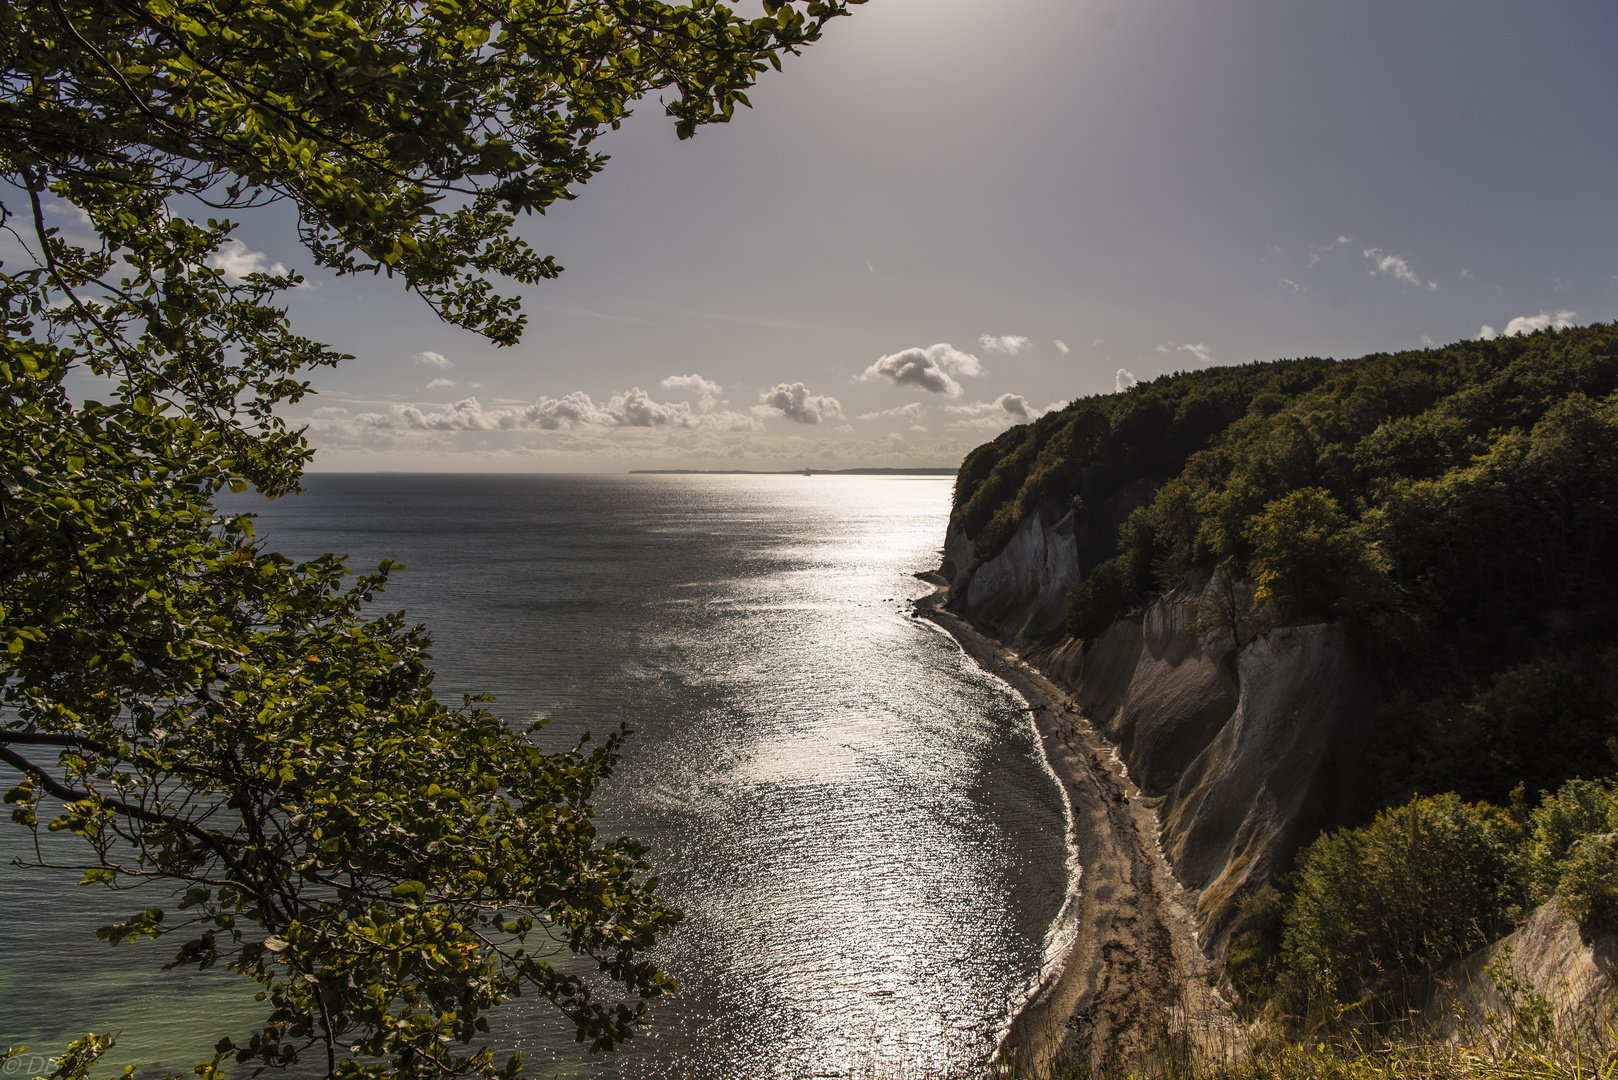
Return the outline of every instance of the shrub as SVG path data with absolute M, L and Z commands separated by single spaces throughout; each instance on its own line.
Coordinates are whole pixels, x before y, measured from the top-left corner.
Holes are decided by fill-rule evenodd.
M 1618 782 L 1610 779 L 1597 781 L 1575 780 L 1563 784 L 1554 794 L 1547 794 L 1532 814 L 1532 830 L 1526 849 L 1527 876 L 1535 899 L 1541 901 L 1553 894 L 1561 895 L 1570 913 L 1582 922 L 1618 922 L 1618 822 Z
M 1323 835 L 1300 855 L 1295 898 L 1285 920 L 1281 987 L 1288 1006 L 1297 1007 L 1311 1001 L 1345 1000 L 1362 992 L 1367 981 L 1381 975 L 1411 972 L 1450 961 L 1502 932 L 1521 911 L 1522 895 L 1515 829 L 1504 813 L 1486 804 L 1467 803 L 1453 795 L 1443 795 L 1382 812 L 1371 825 Z
M 1563 866 L 1557 882 L 1556 893 L 1561 896 L 1568 911 L 1582 923 L 1618 923 L 1618 835 L 1607 833 L 1585 838 L 1578 842 Z

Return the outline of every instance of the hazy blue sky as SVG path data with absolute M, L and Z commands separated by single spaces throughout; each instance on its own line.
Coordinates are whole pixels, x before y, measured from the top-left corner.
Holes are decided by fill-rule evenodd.
M 315 382 L 321 394 L 303 408 L 324 469 L 622 470 L 635 467 L 768 468 L 956 464 L 970 447 L 1053 404 L 1178 369 L 1305 355 L 1354 356 L 1548 323 L 1618 317 L 1617 4 L 1547 0 L 873 0 L 751 94 L 756 109 L 681 144 L 653 101 L 606 144 L 614 160 L 573 202 L 523 224 L 524 235 L 567 267 L 561 279 L 524 292 L 531 325 L 521 346 L 500 351 L 442 324 L 389 280 L 315 281 L 292 305 L 303 329 L 358 356 Z M 306 266 L 292 235 L 257 221 L 243 237 L 269 261 Z

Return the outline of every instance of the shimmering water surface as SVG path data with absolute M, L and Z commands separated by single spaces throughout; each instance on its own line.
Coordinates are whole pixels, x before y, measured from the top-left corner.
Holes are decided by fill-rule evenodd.
M 636 730 L 620 770 L 597 800 L 604 834 L 630 833 L 648 843 L 667 894 L 688 916 L 657 954 L 683 992 L 655 1006 L 652 1031 L 623 1054 L 585 1058 L 547 1005 L 525 999 L 506 1009 L 498 1040 L 521 1049 L 532 1075 L 711 1078 L 960 1075 L 976 1072 L 1039 972 L 1047 936 L 1068 882 L 1064 808 L 1018 698 L 977 668 L 938 629 L 909 615 L 909 600 L 928 591 L 912 575 L 937 565 L 949 504 L 948 479 L 805 476 L 494 476 L 314 475 L 300 499 L 232 501 L 259 514 L 260 535 L 295 559 L 335 550 L 367 569 L 385 555 L 405 563 L 384 599 L 432 627 L 441 696 L 488 691 L 514 722 L 549 715 L 556 744 L 627 721 Z M 0 1038 L 48 1044 L 91 1023 L 124 1025 L 126 1045 L 181 1068 L 206 1055 L 213 1038 L 252 1017 L 228 976 L 178 979 L 156 970 L 163 951 L 142 946 L 113 955 L 83 938 L 104 899 L 49 878 L 0 877 Z

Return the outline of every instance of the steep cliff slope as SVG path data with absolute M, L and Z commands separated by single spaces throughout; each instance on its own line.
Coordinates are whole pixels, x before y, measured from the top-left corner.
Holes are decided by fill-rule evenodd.
M 1087 719 L 1114 743 L 1143 796 L 1155 804 L 1164 850 L 1180 883 L 1196 892 L 1205 948 L 1222 949 L 1242 897 L 1269 879 L 1323 829 L 1359 820 L 1384 804 L 1446 789 L 1503 802 L 1516 783 L 1542 788 L 1608 768 L 1604 742 L 1618 732 L 1618 643 L 1611 617 L 1618 595 L 1618 392 L 1618 329 L 1597 327 L 1348 361 L 1285 361 L 1165 377 L 1122 394 L 1085 399 L 974 450 L 962 467 L 944 556 L 952 610 L 999 636 L 1072 690 Z
M 1186 626 L 1209 581 L 1202 574 L 1137 615 L 1119 619 L 1091 644 L 1070 638 L 1056 646 L 1028 651 L 1032 660 L 1073 689 L 1085 717 L 1116 746 L 1137 785 L 1157 811 L 1162 846 L 1178 880 L 1196 894 L 1204 947 L 1221 951 L 1242 895 L 1286 867 L 1293 853 L 1326 827 L 1351 817 L 1364 800 L 1366 764 L 1359 750 L 1369 735 L 1378 689 L 1339 625 L 1323 622 L 1278 627 L 1235 648 L 1229 636 L 1195 632 Z

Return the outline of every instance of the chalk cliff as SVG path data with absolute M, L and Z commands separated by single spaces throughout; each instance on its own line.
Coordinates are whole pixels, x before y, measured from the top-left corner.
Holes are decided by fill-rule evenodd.
M 1030 641 L 1061 628 L 1066 591 L 1080 576 L 1071 514 L 1048 525 L 1032 514 L 1002 552 L 973 571 L 960 571 L 971 542 L 959 534 L 950 535 L 952 607 L 991 627 L 1005 640 L 1022 644 L 1025 658 L 1072 689 L 1087 720 L 1114 743 L 1132 778 L 1157 811 L 1162 847 L 1182 885 L 1196 893 L 1203 947 L 1220 954 L 1240 897 L 1286 866 L 1295 850 L 1347 816 L 1363 785 L 1356 748 L 1364 744 L 1376 698 L 1376 682 L 1356 659 L 1342 627 L 1326 622 L 1278 627 L 1238 645 L 1227 632 L 1195 633 L 1187 626 L 1210 579 L 1204 572 L 1136 615 L 1121 618 L 1093 642 L 1064 638 Z
M 1544 997 L 1560 1027 L 1576 1022 L 1588 1034 L 1614 1022 L 1614 976 L 1618 969 L 1618 932 L 1609 926 L 1582 927 L 1555 897 L 1532 912 L 1519 929 L 1435 975 L 1424 1012 L 1443 1032 L 1456 1033 L 1481 1026 L 1489 1015 L 1504 1016 L 1510 1014 L 1487 967 L 1503 959 L 1521 985 Z
M 964 583 L 964 603 L 975 619 L 992 627 L 1006 641 L 1021 642 L 1060 630 L 1066 619 L 1068 589 L 1079 579 L 1079 568 L 1074 515 L 1071 511 L 1047 526 L 1041 513 L 1029 514 L 1002 551 L 972 571 L 973 545 L 961 529 L 951 529 L 946 541 L 947 565 L 944 572 L 955 588 Z

